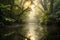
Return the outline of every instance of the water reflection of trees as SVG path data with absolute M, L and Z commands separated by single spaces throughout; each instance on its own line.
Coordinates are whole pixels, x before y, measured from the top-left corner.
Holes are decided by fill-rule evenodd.
M 15 25 L 18 23 L 21 25 L 21 24 L 25 24 L 26 23 L 26 18 L 27 18 L 27 16 L 30 10 L 30 8 L 24 9 L 24 7 L 23 7 L 23 1 L 22 0 L 20 1 L 21 4 L 17 5 L 18 3 L 16 3 L 16 4 L 14 3 L 15 0 L 6 0 L 4 1 L 4 0 L 0 0 L 0 4 L 1 6 L 0 6 L 0 34 L 1 34 L 1 37 L 0 37 L 1 40 L 25 40 L 25 38 L 27 38 L 28 40 L 31 40 L 29 38 L 25 37 L 25 34 L 27 33 L 27 30 L 26 29 L 24 29 L 25 26 L 24 27 L 21 26 L 20 28 L 18 27 L 18 28 L 9 28 L 5 26 L 9 26 L 10 27 L 11 25 L 15 24 Z M 59 0 L 54 0 L 54 2 L 52 0 L 46 0 L 45 2 L 44 0 L 42 1 L 42 0 L 39 0 L 42 6 L 44 8 L 42 9 L 38 6 L 39 9 L 40 9 L 40 11 L 42 11 L 42 14 L 36 17 L 40 17 L 37 19 L 40 24 L 39 25 L 44 25 L 44 27 L 45 29 L 43 29 L 43 31 L 40 31 L 41 30 L 39 26 L 36 30 L 38 34 L 37 34 L 40 37 L 41 35 L 40 34 L 44 35 L 44 37 L 41 38 L 41 40 L 59 40 L 60 39 L 59 37 L 60 37 L 60 31 L 59 31 L 60 29 L 59 29 L 59 26 L 60 26 L 60 12 L 59 12 L 60 11 L 60 7 L 59 7 L 60 6 L 59 3 L 60 3 L 60 1 Z M 47 32 L 45 27 L 47 27 Z M 45 35 L 43 34 L 48 33 L 48 34 Z M 32 2 L 37 7 L 35 4 Z M 10 33 L 12 34 L 10 35 Z M 21 4 L 22 4 L 22 5 Z M 28 13 L 27 12 L 28 12 Z M 16 24 L 15 24 L 16 23 Z M 37 23 L 38 24 L 38 23 Z M 15 26 L 14 26 L 15 27 Z M 17 30 L 17 31 L 16 31 Z M 13 32 L 12 32 L 13 31 Z M 16 31 L 16 32 L 15 31 Z M 46 32 L 45 32 L 46 31 Z M 11 32 L 12 32 L 12 33 Z M 39 32 L 39 33 L 38 33 Z M 47 35 L 47 36 L 46 36 Z

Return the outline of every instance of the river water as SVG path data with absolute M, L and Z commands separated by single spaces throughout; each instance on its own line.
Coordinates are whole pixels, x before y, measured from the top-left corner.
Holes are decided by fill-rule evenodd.
M 27 20 L 26 24 L 27 23 L 25 26 L 25 28 L 29 29 L 28 30 L 26 34 L 26 37 L 30 39 L 31 40 L 40 40 L 44 39 L 47 31 L 46 29 L 48 28 L 41 26 L 40 24 L 36 24 L 38 23 L 36 16 L 39 15 L 40 15 L 39 12 L 40 11 L 36 6 L 36 5 L 32 5 L 30 6 L 31 10 L 28 16 Z M 38 5 L 37 0 L 34 1 L 35 4 L 36 4 L 37 2 Z M 27 40 L 26 38 L 25 40 Z M 35 2 L 36 2 L 36 3 L 35 3 Z
M 37 6 L 40 6 L 43 9 L 42 6 L 38 3 L 39 2 L 39 0 L 35 0 L 33 1 L 34 4 L 30 5 L 31 10 L 30 13 L 28 14 L 27 19 L 26 19 L 27 21 L 26 21 L 26 24 L 22 24 L 23 27 L 22 30 L 20 28 L 18 29 L 18 32 L 20 32 L 20 34 L 22 34 L 24 36 L 27 37 L 27 38 L 24 38 L 22 37 L 22 39 L 24 39 L 24 40 L 44 40 L 45 37 L 47 33 L 47 28 L 43 26 L 42 26 L 38 23 L 38 19 L 37 16 L 40 16 L 41 13 L 41 10 Z M 16 27 L 16 29 L 22 25 L 17 24 L 15 26 L 13 25 L 13 28 Z M 16 33 L 16 35 L 15 35 L 15 40 L 18 40 L 18 36 L 16 36 L 18 33 Z M 20 35 L 19 38 L 20 38 Z M 27 39 L 27 38 L 29 38 Z M 11 29 L 10 29 L 11 30 Z M 13 33 L 14 33 L 14 32 Z

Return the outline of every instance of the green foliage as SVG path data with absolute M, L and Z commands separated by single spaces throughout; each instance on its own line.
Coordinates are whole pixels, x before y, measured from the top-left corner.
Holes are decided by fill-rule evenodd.
M 46 15 L 46 13 L 42 13 L 41 18 L 40 18 L 40 21 L 42 24 L 46 23 L 48 18 Z M 47 18 L 47 19 L 46 18 Z
M 0 15 L 2 19 L 1 20 L 4 20 L 4 21 L 1 21 L 4 24 L 5 21 L 5 25 L 6 23 L 8 24 L 13 22 L 18 22 L 19 23 L 25 22 L 24 20 L 26 20 L 26 18 L 27 16 L 26 16 L 26 13 L 29 11 L 29 8 L 24 9 L 23 6 L 20 7 L 18 5 L 14 5 L 12 6 L 12 5 L 4 5 L 4 4 L 1 4 L 0 9 L 1 10 L 1 13 L 0 13 L 1 15 Z M 11 8 L 11 7 L 13 7 Z M 8 22 L 8 23 L 7 23 Z
M 59 6 L 60 1 L 59 0 L 55 0 L 54 2 L 53 9 L 54 7 L 53 12 L 54 13 L 50 13 L 50 9 L 49 11 L 47 10 L 45 10 L 44 14 L 43 12 L 40 18 L 40 20 L 41 24 L 50 25 L 56 25 L 60 24 L 60 4 Z
M 60 31 L 57 30 L 60 30 L 60 27 L 59 27 L 60 26 L 60 0 L 54 0 L 54 3 L 53 3 L 53 10 L 50 9 L 50 7 L 48 7 L 49 10 L 45 10 L 44 13 L 42 13 L 41 17 L 40 17 L 40 23 L 44 25 L 47 25 L 47 28 L 49 28 L 47 29 L 48 30 L 48 34 L 47 35 L 48 35 L 45 40 L 60 40 L 60 36 L 59 35 L 60 35 Z M 52 13 L 51 11 L 53 11 Z M 49 6 L 50 6 L 50 5 Z
M 25 10 L 22 4 L 22 6 L 21 5 L 16 5 L 16 4 L 14 4 L 14 2 L 15 0 L 13 1 L 13 0 L 5 0 L 5 1 L 4 0 L 0 0 L 0 27 L 1 29 L 0 29 L 1 38 L 0 38 L 1 40 L 9 40 L 10 39 L 11 40 L 15 39 L 13 38 L 15 36 L 15 34 L 11 34 L 11 36 L 10 35 L 8 35 L 8 33 L 11 33 L 11 31 L 12 29 L 9 30 L 8 28 L 6 28 L 6 25 L 9 25 L 14 23 L 25 23 L 26 22 L 26 18 L 28 13 L 27 13 L 30 10 L 30 8 L 26 8 Z M 19 33 L 21 38 L 21 34 L 20 33 L 22 33 L 22 28 L 20 28 Z M 7 36 L 6 37 L 4 37 L 5 34 L 7 34 Z M 13 29 L 15 31 L 16 29 Z M 7 39 L 8 37 L 9 39 Z M 17 3 L 18 3 L 18 2 Z M 18 28 L 17 28 L 18 29 Z M 17 31 L 16 31 L 17 32 Z M 17 37 L 18 38 L 18 37 Z M 23 37 L 22 37 L 23 38 Z M 17 40 L 18 40 L 18 39 Z

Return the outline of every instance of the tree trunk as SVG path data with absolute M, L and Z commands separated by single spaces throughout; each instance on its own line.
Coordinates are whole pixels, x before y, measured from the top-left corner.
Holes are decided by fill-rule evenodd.
M 50 0 L 50 13 L 53 13 L 53 6 L 54 0 Z

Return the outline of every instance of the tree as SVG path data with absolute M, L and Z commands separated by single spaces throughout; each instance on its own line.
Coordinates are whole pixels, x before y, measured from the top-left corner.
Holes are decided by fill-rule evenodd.
M 7 0 L 3 1 L 5 0 L 0 0 L 0 6 L 1 4 L 0 9 L 0 30 L 1 38 L 0 39 L 2 40 L 6 40 L 4 39 L 9 40 L 10 39 L 13 40 L 13 36 L 14 38 L 15 34 L 8 35 L 8 33 L 11 33 L 10 29 L 9 31 L 8 28 L 5 26 L 9 25 L 13 25 L 14 22 L 14 24 L 17 23 L 24 23 L 26 21 L 21 21 L 26 19 L 24 18 L 27 12 L 27 11 L 31 10 L 28 8 L 24 9 L 22 2 L 23 4 L 23 0 L 21 0 L 22 4 L 21 2 L 20 5 L 15 4 L 15 2 L 14 1 L 16 0 L 11 0 L 10 1 L 8 0 Z M 5 34 L 7 34 L 6 38 L 5 36 L 4 38 Z M 20 28 L 20 32 L 22 29 L 23 28 Z M 21 35 L 21 34 L 19 35 L 23 38 Z M 8 37 L 9 39 L 7 39 Z M 18 2 L 17 1 L 17 3 L 18 3 Z M 17 27 L 17 29 L 18 29 L 18 28 Z M 15 30 L 15 29 L 14 28 L 14 30 Z
M 59 10 L 60 12 L 60 8 L 58 7 L 60 7 L 59 3 L 60 1 L 58 0 L 49 0 L 49 4 L 50 2 L 48 9 L 50 10 L 43 10 L 46 12 L 42 13 L 42 14 L 40 18 L 40 23 L 46 26 L 47 26 L 49 33 L 48 31 L 48 35 L 46 39 L 44 40 L 58 40 L 56 39 L 60 40 L 59 36 L 56 35 L 59 35 L 60 35 L 59 32 L 60 34 L 60 31 L 56 31 L 59 30 L 60 26 L 59 28 L 60 22 L 59 18 L 60 20 L 60 15 L 59 17 L 60 13 Z M 48 4 L 48 3 L 47 2 L 47 4 Z

